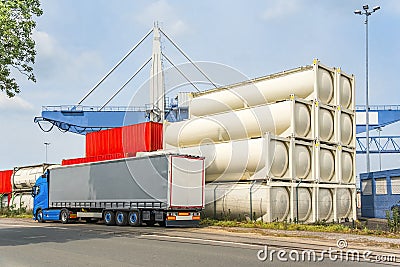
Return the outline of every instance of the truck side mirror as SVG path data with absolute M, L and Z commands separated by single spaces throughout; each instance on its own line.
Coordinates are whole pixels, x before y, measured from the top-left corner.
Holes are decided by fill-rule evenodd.
M 31 194 L 33 198 L 36 196 L 36 187 L 38 186 L 33 186 L 32 189 Z
M 35 186 L 37 185 L 33 186 L 31 194 L 33 198 L 34 197 L 38 195 L 40 191 L 40 186 Z

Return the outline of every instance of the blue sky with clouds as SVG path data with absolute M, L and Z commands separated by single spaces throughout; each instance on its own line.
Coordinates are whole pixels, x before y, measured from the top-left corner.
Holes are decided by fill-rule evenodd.
M 373 1 L 347 0 L 325 1 L 298 0 L 236 1 L 140 1 L 118 0 L 113 1 L 99 0 L 42 0 L 43 16 L 39 18 L 34 35 L 38 52 L 35 70 L 38 82 L 33 84 L 18 76 L 21 86 L 21 95 L 12 99 L 6 99 L 4 95 L 0 95 L 0 169 L 8 169 L 13 167 L 40 163 L 45 160 L 44 142 L 51 142 L 48 153 L 49 161 L 57 163 L 63 158 L 79 157 L 84 155 L 84 136 L 58 132 L 44 133 L 32 122 L 34 117 L 40 115 L 42 105 L 74 104 L 151 28 L 154 21 L 160 21 L 162 28 L 195 60 L 221 63 L 238 70 L 249 77 L 257 77 L 312 63 L 312 58 L 318 58 L 324 65 L 341 67 L 345 72 L 355 74 L 357 83 L 357 104 L 364 103 L 365 74 L 365 46 L 363 17 L 354 15 L 353 11 L 367 3 L 371 6 L 380 5 L 382 9 L 370 17 L 370 104 L 400 104 L 400 94 L 398 90 L 398 75 L 400 67 L 400 0 Z M 151 55 L 151 41 L 147 40 L 118 73 L 84 103 L 90 105 L 100 105 Z M 113 104 L 126 105 L 125 101 L 144 82 L 140 80 L 129 87 Z M 383 168 L 399 167 L 400 156 L 383 156 Z M 183 58 L 178 56 L 172 48 L 166 45 L 165 50 L 167 54 L 171 53 L 176 59 L 175 63 L 185 62 Z M 383 133 L 398 134 L 398 126 L 386 128 Z M 358 157 L 358 169 L 362 171 L 364 157 Z M 378 168 L 377 156 L 373 156 L 372 170 Z M 141 78 L 146 80 L 148 72 Z

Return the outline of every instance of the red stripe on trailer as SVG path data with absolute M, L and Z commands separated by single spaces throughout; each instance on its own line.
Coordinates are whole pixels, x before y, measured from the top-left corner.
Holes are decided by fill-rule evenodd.
M 169 203 L 171 208 L 174 207 L 170 204 L 172 204 L 172 158 L 173 158 L 171 155 L 170 166 L 170 180 L 169 178 L 170 182 L 170 199 Z

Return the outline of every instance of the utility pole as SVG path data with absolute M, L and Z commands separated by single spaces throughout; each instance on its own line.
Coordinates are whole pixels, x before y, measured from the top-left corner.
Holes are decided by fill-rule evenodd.
M 380 7 L 378 6 L 374 7 L 371 12 L 368 5 L 363 5 L 363 11 L 359 10 L 355 10 L 354 13 L 358 15 L 365 15 L 366 35 L 366 93 L 366 126 L 366 157 L 367 169 L 367 173 L 370 173 L 370 151 L 369 124 L 369 94 L 368 63 L 368 17 L 373 13 L 380 9 Z
M 44 142 L 45 148 L 45 163 L 48 163 L 48 146 L 51 144 L 48 142 Z

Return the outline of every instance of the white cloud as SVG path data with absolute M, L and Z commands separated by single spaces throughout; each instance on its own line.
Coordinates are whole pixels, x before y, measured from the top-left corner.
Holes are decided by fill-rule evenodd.
M 283 17 L 286 17 L 291 14 L 295 13 L 301 8 L 301 4 L 299 0 L 286 0 L 282 1 L 268 1 L 268 5 L 265 11 L 263 12 L 262 17 L 263 19 L 268 20 L 279 19 Z
M 180 19 L 177 11 L 174 7 L 169 4 L 164 0 L 160 0 L 150 4 L 141 12 L 135 18 L 138 22 L 148 27 L 157 21 L 161 23 L 161 26 L 165 26 L 165 27 L 170 35 L 180 35 L 186 33 L 189 29 L 188 25 L 181 19 Z
M 36 69 L 38 73 L 39 79 L 50 79 L 54 80 L 56 76 L 61 81 L 69 80 L 67 81 L 76 80 L 74 81 L 85 79 L 87 72 L 95 67 L 103 64 L 100 55 L 95 51 L 85 51 L 75 54 L 68 51 L 61 45 L 52 36 L 45 32 L 38 31 L 34 31 L 33 37 L 36 43 L 37 55 L 37 65 Z
M 83 94 L 82 89 L 88 87 L 97 77 L 100 70 L 104 64 L 101 56 L 97 51 L 91 50 L 69 49 L 69 47 L 65 47 L 61 44 L 51 35 L 46 32 L 40 31 L 34 31 L 33 36 L 36 43 L 37 54 L 35 66 L 35 74 L 37 78 L 37 84 L 38 90 L 42 90 L 43 95 L 47 101 L 52 97 L 59 97 L 64 96 L 65 102 L 76 101 L 76 96 L 73 92 L 79 94 Z M 68 94 L 60 88 L 65 88 L 66 83 L 68 86 Z M 93 74 L 96 78 L 92 78 Z
M 43 57 L 52 57 L 60 51 L 55 51 L 57 50 L 57 46 L 56 42 L 48 33 L 41 31 L 34 30 L 33 34 L 32 36 L 36 43 L 36 49 L 38 54 Z
M 9 98 L 4 94 L 0 93 L 0 110 L 3 111 L 30 111 L 34 109 L 34 106 L 30 103 L 22 98 L 18 96 L 12 97 L 14 98 Z

